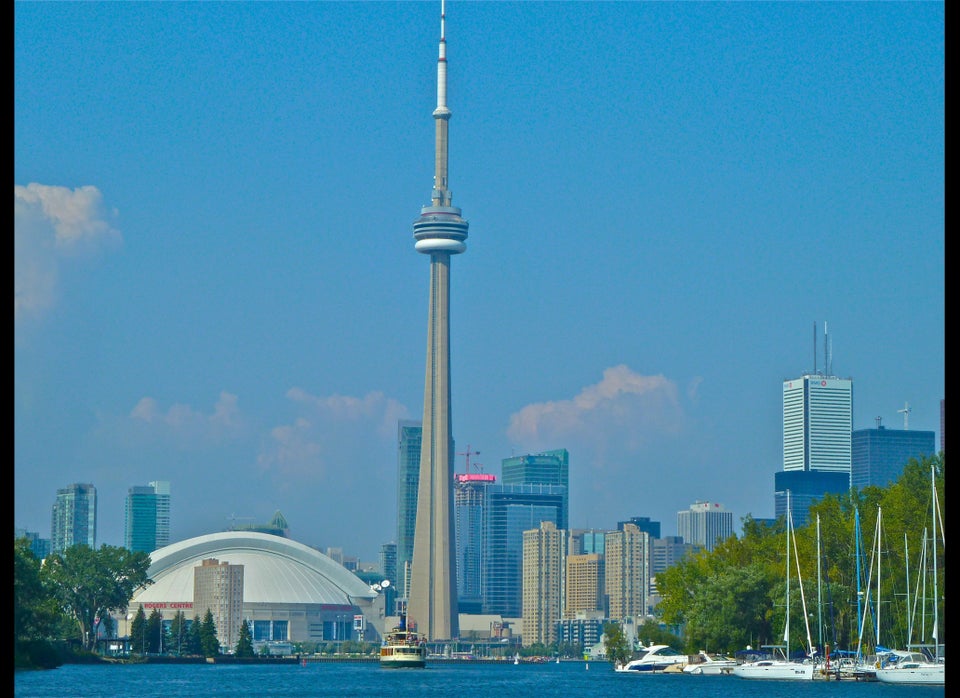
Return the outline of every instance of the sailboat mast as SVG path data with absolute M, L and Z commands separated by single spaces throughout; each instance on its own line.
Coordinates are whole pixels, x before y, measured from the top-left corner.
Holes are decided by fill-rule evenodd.
M 877 546 L 876 550 L 877 558 L 877 578 L 876 619 L 876 646 L 880 647 L 880 617 L 881 613 L 880 594 L 881 568 L 881 524 L 882 512 L 880 507 L 878 507 L 877 520 Z
M 784 637 L 785 653 L 785 659 L 789 659 L 790 615 L 790 548 L 792 524 L 792 516 L 790 498 L 790 490 L 787 490 L 787 505 L 786 538 L 786 600 L 785 623 Z
M 938 598 L 939 594 L 937 566 L 937 546 L 936 542 L 937 534 L 937 512 L 939 508 L 937 493 L 935 482 L 935 466 L 931 461 L 931 478 L 932 500 L 931 506 L 932 512 L 932 520 L 933 566 L 933 595 L 934 599 L 933 638 L 935 646 L 935 657 L 939 662 L 938 616 Z

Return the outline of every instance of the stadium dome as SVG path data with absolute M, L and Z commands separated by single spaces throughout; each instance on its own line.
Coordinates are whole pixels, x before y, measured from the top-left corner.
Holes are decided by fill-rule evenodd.
M 151 564 L 147 574 L 153 583 L 136 592 L 128 605 L 127 625 L 140 607 L 149 616 L 156 608 L 168 623 L 176 613 L 183 612 L 189 621 L 207 611 L 194 606 L 195 573 L 197 569 L 210 564 L 242 568 L 242 618 L 252 625 L 255 641 L 320 642 L 356 637 L 356 618 L 362 614 L 377 632 L 381 632 L 383 612 L 376 608 L 377 593 L 365 582 L 331 558 L 312 548 L 281 536 L 262 533 L 230 531 L 199 536 L 166 546 L 151 553 Z M 125 634 L 124 619 L 120 619 L 120 636 Z

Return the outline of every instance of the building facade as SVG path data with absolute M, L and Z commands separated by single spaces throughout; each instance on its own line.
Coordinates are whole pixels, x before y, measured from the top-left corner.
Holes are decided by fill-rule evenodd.
M 887 487 L 900 477 L 907 462 L 912 458 L 920 459 L 924 456 L 935 456 L 935 431 L 887 429 L 881 425 L 874 429 L 855 430 L 852 435 L 852 461 L 850 484 L 851 488 L 862 489 L 868 486 Z
M 97 508 L 97 490 L 92 484 L 76 483 L 57 490 L 55 503 L 52 508 L 51 529 L 51 553 L 59 553 L 76 544 L 84 544 L 96 549 Z
M 405 599 L 412 559 L 417 507 L 422 433 L 421 421 L 401 420 L 398 422 L 397 509 L 397 579 L 393 581 L 397 588 L 398 597 Z
M 566 558 L 565 593 L 563 617 L 567 619 L 581 617 L 597 617 L 606 615 L 605 592 L 605 572 L 604 555 L 597 553 L 587 554 L 568 554 Z
M 700 546 L 709 551 L 713 550 L 717 544 L 733 535 L 733 513 L 726 510 L 719 503 L 703 502 L 695 502 L 686 510 L 677 513 L 677 525 L 678 535 L 682 537 L 685 542 Z
M 777 518 L 785 516 L 787 512 L 788 502 L 792 515 L 794 525 L 797 529 L 808 524 L 810 520 L 809 510 L 812 505 L 823 498 L 827 494 L 842 494 L 849 491 L 849 474 L 840 472 L 799 471 L 787 472 L 783 471 L 775 473 L 774 511 Z
M 614 620 L 647 616 L 650 612 L 648 597 L 650 574 L 650 536 L 634 524 L 626 523 L 622 531 L 611 531 L 606 535 L 605 572 L 605 592 L 607 599 L 609 617 Z
M 852 417 L 852 380 L 818 374 L 807 375 L 783 382 L 783 471 L 809 471 L 850 473 L 852 455 L 851 451 Z
M 212 613 L 219 642 L 224 653 L 232 653 L 236 646 L 243 617 L 244 565 L 231 564 L 226 561 L 221 562 L 214 558 L 209 558 L 201 561 L 200 565 L 194 568 L 193 606 L 202 621 L 208 610 Z
M 537 529 L 523 531 L 522 605 L 522 641 L 525 647 L 535 643 L 552 644 L 556 639 L 556 622 L 561 619 L 563 606 L 566 538 L 566 532 L 557 528 L 555 524 L 544 520 Z
M 455 477 L 454 505 L 455 509 L 456 547 L 458 605 L 461 613 L 482 613 L 483 530 L 483 514 L 487 487 L 496 483 L 496 478 L 493 474 L 477 473 L 457 473 Z
M 483 613 L 519 618 L 522 614 L 523 532 L 540 526 L 545 520 L 553 523 L 557 529 L 565 530 L 565 511 L 567 488 L 557 485 L 540 485 L 536 484 L 516 485 L 493 484 L 486 488 L 486 501 L 483 512 L 484 522 L 483 526 L 484 548 L 482 575 Z
M 569 455 L 567 449 L 556 449 L 535 454 L 530 454 L 502 459 L 501 464 L 502 471 L 501 483 L 505 485 L 546 485 L 563 487 L 565 491 L 569 494 Z M 568 498 L 564 500 L 562 520 L 565 524 L 560 527 L 565 529 L 568 519 L 569 507 Z
M 154 481 L 145 486 L 134 486 L 129 488 L 125 503 L 124 547 L 133 552 L 151 552 L 170 543 L 170 483 L 166 481 Z

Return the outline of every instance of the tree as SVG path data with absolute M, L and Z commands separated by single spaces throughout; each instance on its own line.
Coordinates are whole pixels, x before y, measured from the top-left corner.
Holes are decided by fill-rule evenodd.
M 195 656 L 199 656 L 204 654 L 202 636 L 202 623 L 199 615 L 195 615 L 190 626 L 188 634 L 188 647 L 186 653 Z
M 61 662 L 49 640 L 54 634 L 62 616 L 51 590 L 41 577 L 41 563 L 32 551 L 30 539 L 24 537 L 15 540 L 14 599 L 15 667 L 58 667 Z
M 240 627 L 238 641 L 235 650 L 236 657 L 251 657 L 255 656 L 252 641 L 252 637 L 248 623 L 243 621 Z
M 200 627 L 201 653 L 206 657 L 214 657 L 220 655 L 220 644 L 217 635 L 216 626 L 211 609 L 207 609 L 206 613 Z
M 153 654 L 158 654 L 164 652 L 164 647 L 170 643 L 164 643 L 164 628 L 162 616 L 158 609 L 154 608 L 147 621 L 147 628 L 146 632 L 147 640 L 147 651 Z
M 630 644 L 620 624 L 612 622 L 604 624 L 603 629 L 605 639 L 604 643 L 608 660 L 612 663 L 621 665 L 625 664 L 632 658 L 633 654 Z
M 77 635 L 86 650 L 95 647 L 98 619 L 106 617 L 112 611 L 123 611 L 137 589 L 152 583 L 147 574 L 150 563 L 149 555 L 142 552 L 132 552 L 122 547 L 102 546 L 96 550 L 85 544 L 78 544 L 66 549 L 63 553 L 55 553 L 47 557 L 41 569 L 41 576 L 50 586 L 63 612 L 74 620 Z
M 144 654 L 148 651 L 147 638 L 147 620 L 146 615 L 142 606 L 140 606 L 131 623 L 130 628 L 130 642 L 131 652 L 138 654 Z
M 189 651 L 187 621 L 185 615 L 182 610 L 176 612 L 171 622 L 170 629 L 170 652 L 179 656 Z

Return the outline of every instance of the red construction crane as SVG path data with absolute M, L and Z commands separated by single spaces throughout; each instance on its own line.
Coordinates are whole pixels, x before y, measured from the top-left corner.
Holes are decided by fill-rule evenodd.
M 466 452 L 460 452 L 456 455 L 464 455 L 466 458 L 466 468 L 465 472 L 469 475 L 470 465 L 470 455 L 479 455 L 480 451 L 471 451 L 471 446 L 468 444 Z

